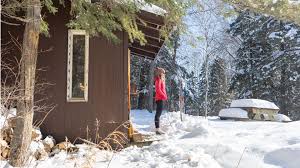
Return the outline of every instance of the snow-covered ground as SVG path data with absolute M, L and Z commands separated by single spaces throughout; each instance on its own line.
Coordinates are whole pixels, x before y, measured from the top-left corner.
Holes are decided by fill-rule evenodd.
M 176 112 L 163 113 L 162 120 L 162 128 L 167 134 L 158 138 L 163 140 L 152 143 L 151 145 L 140 148 L 133 146 L 125 149 L 117 153 L 103 151 L 84 145 L 80 145 L 79 154 L 68 154 L 62 151 L 54 156 L 43 161 L 32 161 L 31 165 L 40 168 L 83 167 L 91 167 L 100 168 L 104 167 L 117 168 L 185 168 L 189 167 L 208 168 L 300 168 L 300 121 L 287 123 L 271 122 L 245 121 L 222 121 L 215 117 L 205 118 L 186 115 L 183 116 L 183 122 L 180 121 L 180 113 Z M 131 115 L 131 119 L 136 129 L 145 134 L 153 134 L 154 127 L 153 123 L 154 113 L 150 113 L 142 110 L 132 110 Z M 6 162 L 2 161 L 0 167 L 4 166 Z

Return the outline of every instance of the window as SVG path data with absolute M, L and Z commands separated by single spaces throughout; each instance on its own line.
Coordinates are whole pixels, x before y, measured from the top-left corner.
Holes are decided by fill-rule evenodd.
M 67 101 L 70 102 L 87 102 L 88 100 L 88 69 L 89 47 L 89 37 L 84 30 L 69 30 L 68 33 L 68 58 L 67 81 Z

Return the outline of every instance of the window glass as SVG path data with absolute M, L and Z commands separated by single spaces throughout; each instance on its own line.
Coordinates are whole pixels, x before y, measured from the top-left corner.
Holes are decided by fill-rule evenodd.
M 70 102 L 86 102 L 88 99 L 88 61 L 89 55 L 88 57 L 89 51 L 89 37 L 84 30 L 69 30 L 68 35 L 68 58 L 67 81 L 67 101 Z
M 85 35 L 73 35 L 73 53 L 72 66 L 72 97 L 75 98 L 84 98 L 85 82 Z

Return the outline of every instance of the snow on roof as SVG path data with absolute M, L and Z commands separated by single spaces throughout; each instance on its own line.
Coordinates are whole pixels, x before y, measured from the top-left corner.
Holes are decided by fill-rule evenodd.
M 167 13 L 164 9 L 161 8 L 156 5 L 148 3 L 147 3 L 143 0 L 133 0 L 138 7 L 139 8 L 142 10 L 158 15 L 163 15 Z
M 273 102 L 265 101 L 267 100 L 255 99 L 239 99 L 237 100 L 233 100 L 230 106 L 231 107 L 252 107 L 268 109 L 274 109 L 279 110 L 279 109 Z
M 139 3 L 139 5 L 138 5 L 142 11 L 143 10 L 157 15 L 165 15 L 163 14 L 167 13 L 165 10 L 153 4 L 151 4 L 143 3 L 145 4 Z M 142 6 L 139 6 L 140 5 Z
M 248 117 L 248 112 L 240 108 L 225 108 L 227 109 L 222 109 L 219 113 L 219 117 L 237 118 L 243 118 L 247 119 Z
M 167 13 L 167 11 L 162 8 L 159 7 L 159 6 L 149 3 L 148 3 L 143 0 L 116 0 L 117 3 L 121 3 L 132 2 L 141 10 L 145 10 L 144 11 L 158 15 L 163 15 Z M 86 1 L 94 3 L 92 2 L 98 2 L 101 0 L 86 0 Z

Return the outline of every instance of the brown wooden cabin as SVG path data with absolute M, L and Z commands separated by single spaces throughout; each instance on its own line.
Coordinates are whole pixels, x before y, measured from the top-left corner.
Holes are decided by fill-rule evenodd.
M 145 26 L 139 23 L 138 26 L 145 34 L 148 43 L 144 46 L 140 46 L 138 42 L 130 43 L 126 32 L 116 32 L 117 36 L 123 41 L 118 44 L 114 44 L 103 37 L 89 37 L 83 30 L 70 30 L 66 25 L 70 19 L 69 8 L 63 8 L 63 6 L 59 6 L 58 11 L 55 15 L 47 14 L 45 18 L 49 25 L 49 31 L 50 37 L 40 36 L 39 48 L 38 67 L 44 69 L 38 72 L 37 77 L 52 84 L 47 87 L 43 97 L 47 97 L 46 103 L 57 105 L 48 115 L 41 126 L 42 135 L 51 135 L 58 141 L 64 141 L 66 136 L 72 141 L 79 137 L 86 138 L 88 129 L 88 135 L 92 140 L 95 135 L 96 123 L 97 119 L 100 125 L 99 128 L 100 136 L 104 137 L 120 125 L 129 120 L 130 106 L 130 54 L 154 59 L 164 42 L 159 35 L 159 30 L 164 23 L 163 17 L 146 11 L 140 11 L 139 16 L 148 24 Z M 1 34 L 2 45 L 6 44 L 13 46 L 13 43 L 8 43 L 12 36 L 22 44 L 22 38 L 24 29 L 24 25 L 15 26 L 5 24 L 1 22 L 2 29 Z M 21 55 L 19 50 L 15 46 L 7 53 L 2 55 L 3 60 Z M 35 112 L 35 119 L 40 121 L 46 114 Z M 35 97 L 41 97 L 39 94 Z

